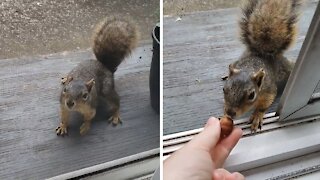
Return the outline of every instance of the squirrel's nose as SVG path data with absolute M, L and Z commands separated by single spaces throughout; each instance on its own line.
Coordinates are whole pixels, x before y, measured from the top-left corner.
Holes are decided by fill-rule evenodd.
M 227 110 L 227 115 L 231 116 L 232 119 L 236 114 L 236 112 L 234 110 L 230 109 Z
M 74 102 L 72 100 L 68 100 L 67 103 L 66 103 L 69 108 L 72 108 L 74 106 Z

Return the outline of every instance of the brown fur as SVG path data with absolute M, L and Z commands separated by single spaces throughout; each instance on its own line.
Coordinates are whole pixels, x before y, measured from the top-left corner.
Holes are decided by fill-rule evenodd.
M 122 123 L 120 117 L 119 109 L 116 109 L 115 113 L 109 118 L 109 121 L 112 122 L 113 125 L 118 125 L 116 124 Z
M 82 114 L 84 119 L 83 123 L 80 128 L 80 134 L 83 135 L 87 133 L 90 128 L 91 122 L 94 117 L 95 117 L 96 113 L 96 109 L 94 108 L 93 108 L 87 104 L 82 103 L 80 104 L 79 105 L 77 111 L 81 113 Z
M 69 112 L 64 105 L 60 105 L 60 114 L 61 122 L 57 128 L 56 129 L 56 133 L 60 135 L 64 135 L 67 134 L 67 129 L 69 117 Z
M 98 106 L 103 106 L 108 112 L 112 114 L 110 118 L 106 116 L 106 119 L 111 119 L 111 122 L 115 125 L 121 123 L 119 114 L 120 104 L 120 99 L 114 88 L 114 73 L 117 67 L 122 61 L 136 47 L 138 38 L 138 33 L 135 26 L 131 22 L 121 18 L 107 18 L 97 25 L 94 34 L 94 41 L 93 50 L 98 61 L 94 60 L 89 60 L 83 61 L 70 72 L 66 77 L 61 79 L 62 87 L 63 85 L 60 97 L 60 110 L 61 122 L 56 130 L 57 135 L 63 135 L 67 133 L 68 120 L 70 111 L 76 111 L 82 114 L 84 121 L 80 129 L 80 134 L 83 135 L 90 129 L 91 122 L 96 114 L 96 110 Z
M 255 110 L 251 117 L 250 116 L 249 122 L 251 122 L 252 123 L 251 128 L 254 132 L 255 131 L 259 128 L 261 129 L 262 125 L 263 117 L 268 108 L 270 107 L 274 100 L 276 96 L 276 94 L 272 93 L 262 93 L 258 98 L 255 104 L 256 109 Z
M 112 17 L 108 17 L 99 23 L 98 23 L 94 31 L 93 38 L 93 51 L 98 61 L 99 61 L 106 65 L 110 70 L 110 71 L 114 72 L 123 59 L 130 54 L 132 50 L 136 47 L 138 39 L 138 32 L 135 25 L 131 21 L 127 19 Z
M 262 126 L 263 116 L 274 100 L 279 89 L 283 88 L 293 68 L 293 64 L 286 59 L 283 55 L 284 52 L 293 41 L 296 33 L 296 25 L 298 10 L 300 4 L 300 0 L 248 0 L 243 10 L 244 15 L 240 23 L 242 34 L 242 41 L 248 47 L 240 58 L 229 66 L 229 75 L 224 86 L 225 115 L 232 117 L 238 117 L 252 109 L 255 110 L 249 121 L 252 123 L 251 130 L 255 131 Z
M 297 8 L 301 4 L 301 0 L 248 0 L 247 3 L 243 9 L 243 17 L 240 22 L 242 41 L 248 48 L 252 52 L 254 52 L 260 55 L 275 56 L 282 54 L 289 46 L 293 43 L 296 36 L 296 25 L 298 14 Z

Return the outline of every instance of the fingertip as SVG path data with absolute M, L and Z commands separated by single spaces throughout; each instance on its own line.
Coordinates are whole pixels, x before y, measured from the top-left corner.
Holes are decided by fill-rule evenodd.
M 213 174 L 213 178 L 214 180 L 218 180 L 223 179 L 223 175 L 217 171 L 214 171 Z
M 234 172 L 233 174 L 232 172 L 233 179 L 238 180 L 244 180 L 245 178 L 242 174 L 238 172 Z
M 216 145 L 219 140 L 220 136 L 220 130 L 221 132 L 219 120 L 217 118 L 211 117 L 213 118 L 209 118 L 205 127 L 198 135 L 191 140 L 188 144 L 194 147 L 201 148 L 206 150 L 209 151 Z
M 215 123 L 219 122 L 219 119 L 215 117 L 211 117 L 208 119 L 208 123 Z
M 239 137 L 237 136 L 242 137 L 243 133 L 243 130 L 241 128 L 237 127 L 235 127 L 233 131 L 233 132 L 237 137 Z
M 242 137 L 243 133 L 242 129 L 237 127 L 234 127 L 230 135 L 220 141 L 223 143 L 226 142 L 230 143 L 230 141 L 235 142 L 233 141 L 238 142 L 241 137 Z
M 219 124 L 219 119 L 218 119 L 214 117 L 210 117 L 207 122 L 206 125 L 207 126 L 215 125 Z
M 218 119 L 214 117 L 210 117 L 207 122 L 204 128 L 207 131 L 212 131 L 216 132 L 216 133 L 218 137 L 218 141 L 220 136 L 221 130 L 221 128 L 219 119 Z
M 243 134 L 243 132 L 241 128 L 235 127 L 229 136 L 222 140 L 221 143 L 224 144 L 225 144 L 225 143 L 230 145 L 233 144 L 235 144 L 230 147 L 232 149 L 237 142 L 239 141 Z
M 216 180 L 221 180 L 225 179 L 226 175 L 227 176 L 232 174 L 230 173 L 226 170 L 221 168 L 217 169 L 216 168 L 213 172 L 213 179 Z

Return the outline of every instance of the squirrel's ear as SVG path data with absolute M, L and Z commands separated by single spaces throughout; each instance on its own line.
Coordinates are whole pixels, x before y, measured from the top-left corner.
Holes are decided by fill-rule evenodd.
M 265 76 L 265 72 L 263 68 L 260 69 L 260 70 L 252 75 L 252 80 L 256 83 L 259 88 L 260 88 L 263 82 Z
M 95 80 L 93 79 L 89 80 L 87 83 L 86 81 L 86 86 L 89 92 L 90 92 L 92 88 L 95 84 Z
M 67 76 L 62 78 L 61 77 L 61 81 L 62 85 L 64 85 L 72 81 L 73 79 L 73 77 L 71 76 Z
M 238 69 L 234 68 L 234 66 L 235 65 L 231 64 L 229 66 L 229 77 L 235 74 L 237 74 L 241 71 Z

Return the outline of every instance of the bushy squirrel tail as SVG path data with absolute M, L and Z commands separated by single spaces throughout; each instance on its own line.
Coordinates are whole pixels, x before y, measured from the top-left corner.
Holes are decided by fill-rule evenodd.
M 243 8 L 242 7 L 243 16 L 240 22 L 241 34 L 241 38 L 242 42 L 246 45 L 249 51 L 263 56 L 276 56 L 284 53 L 294 41 L 296 36 L 296 24 L 298 19 L 299 9 L 302 3 L 301 0 L 247 0 L 247 1 Z
M 123 60 L 124 58 L 128 56 L 137 45 L 138 39 L 138 32 L 136 26 L 128 19 L 121 18 L 117 17 L 108 17 L 97 24 L 93 34 L 93 51 L 98 61 L 105 65 L 110 71 L 115 72 L 117 68 Z

